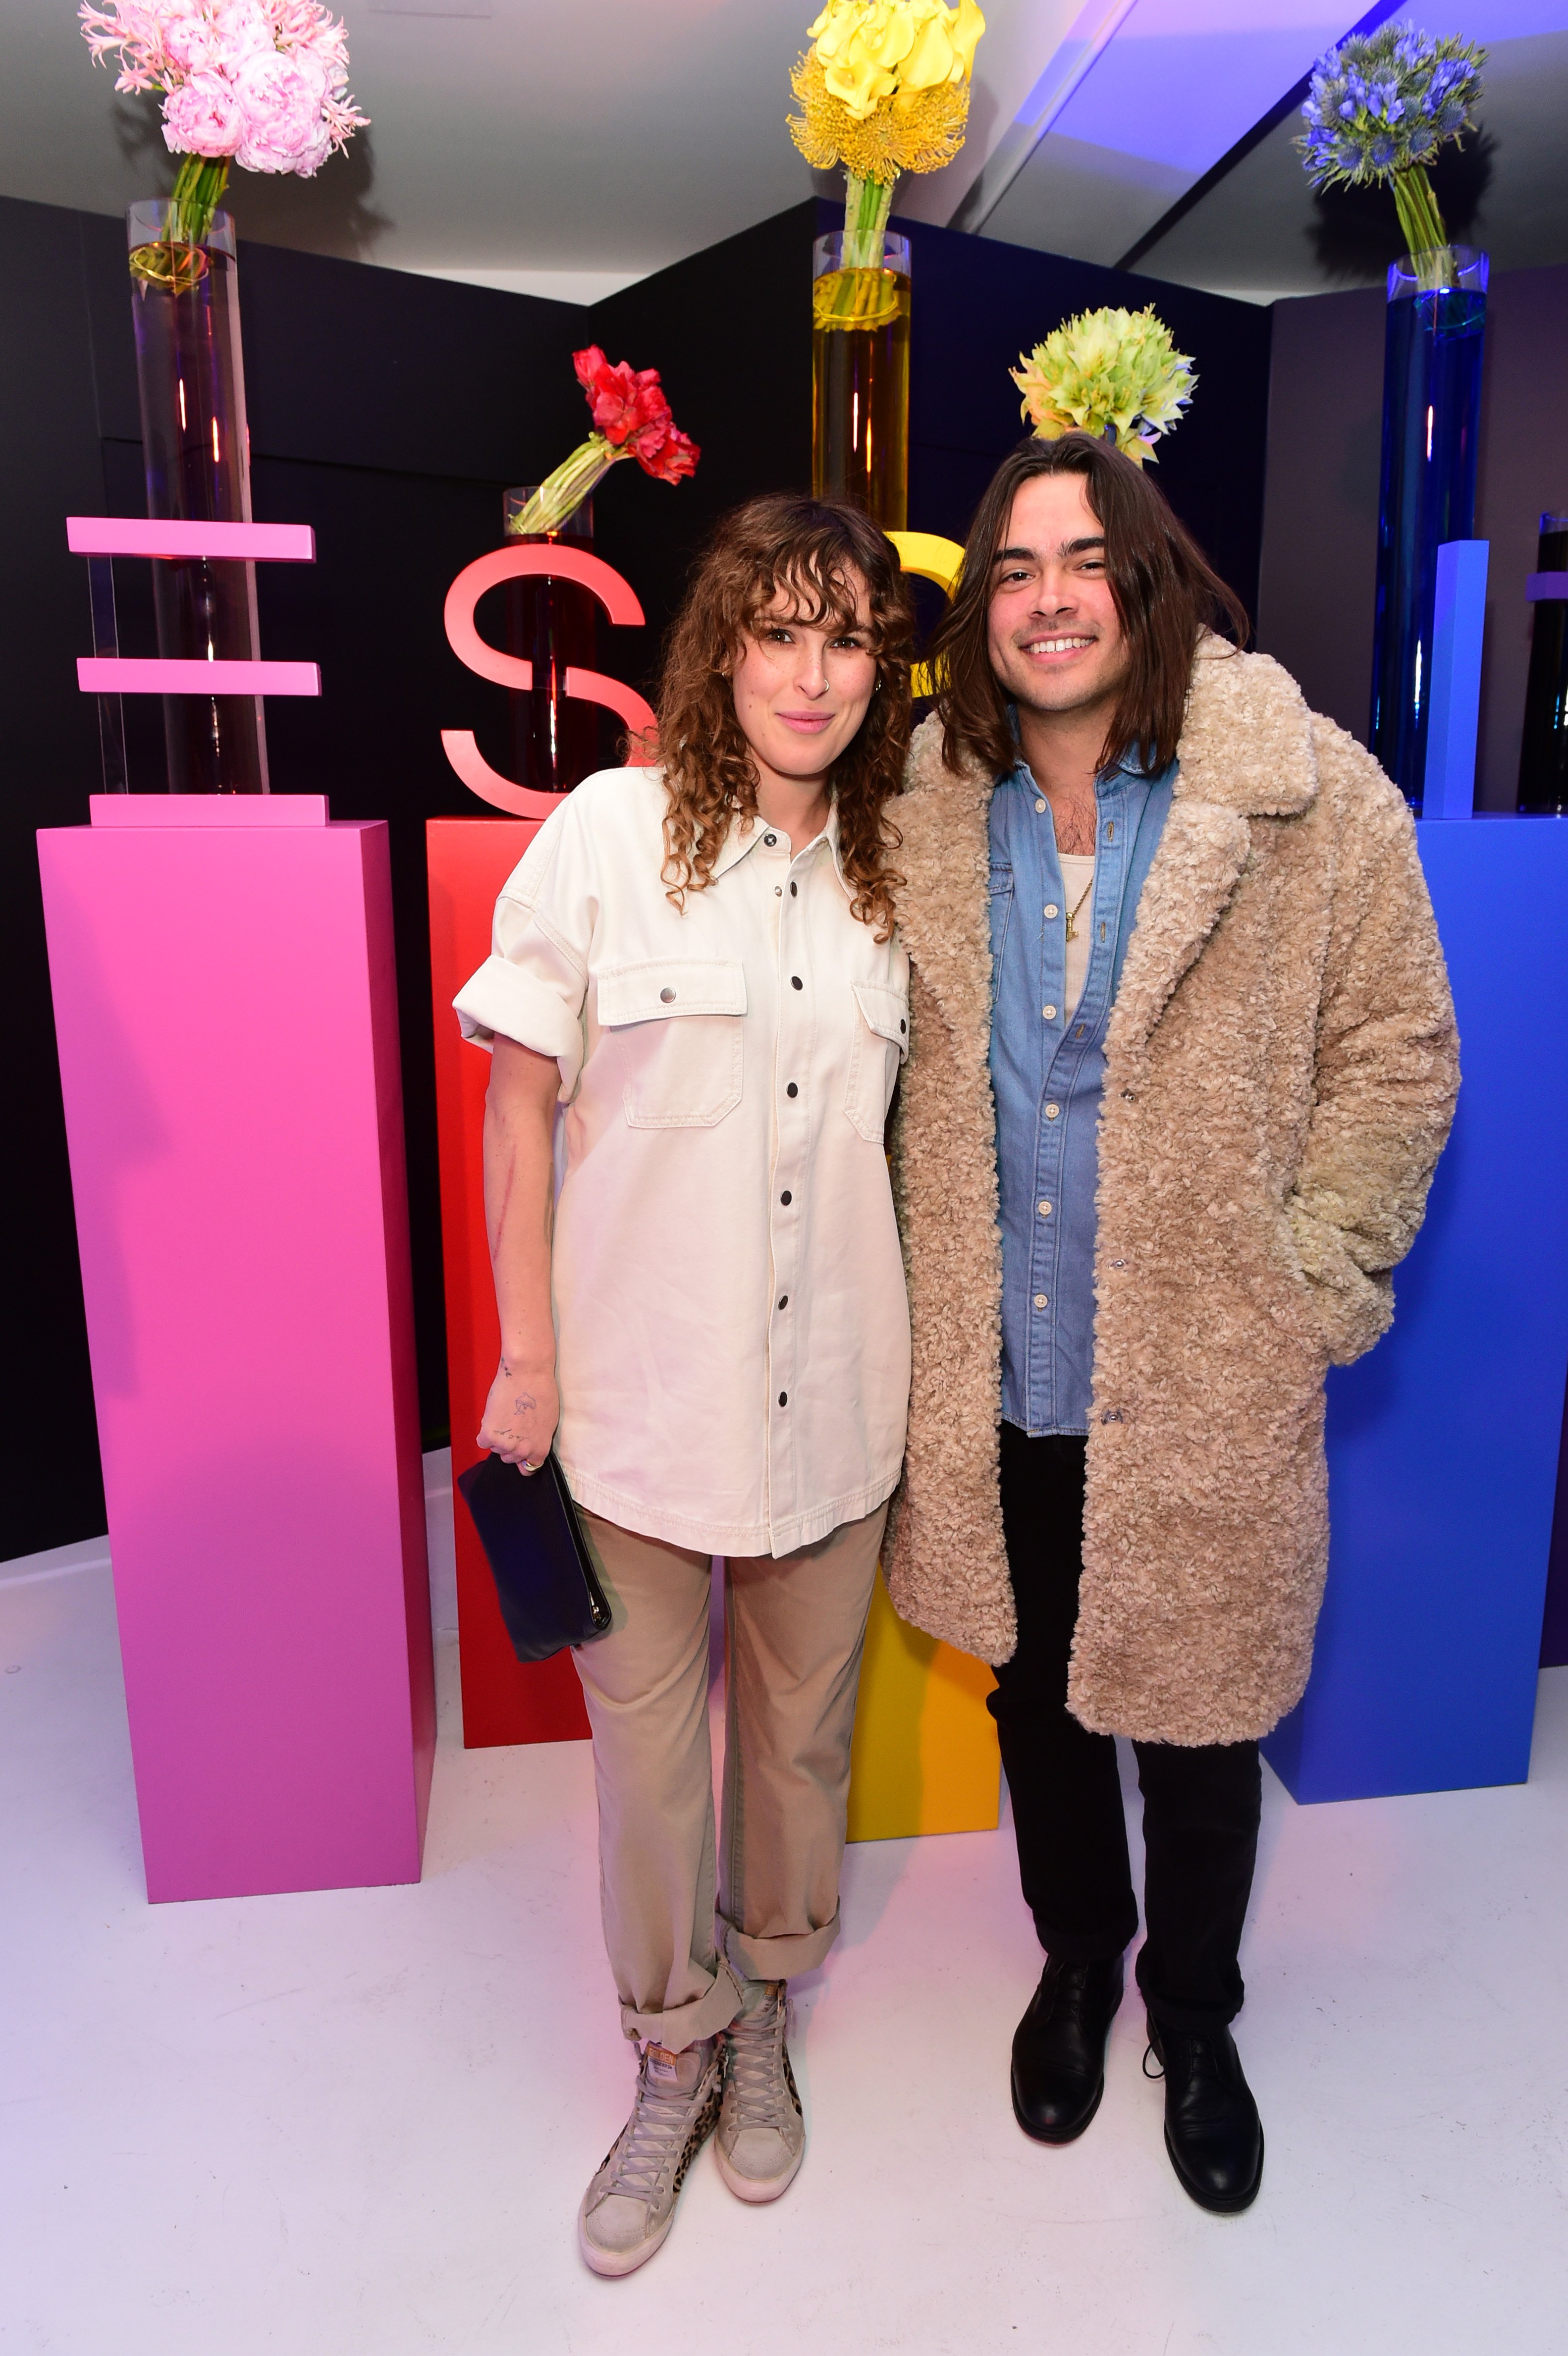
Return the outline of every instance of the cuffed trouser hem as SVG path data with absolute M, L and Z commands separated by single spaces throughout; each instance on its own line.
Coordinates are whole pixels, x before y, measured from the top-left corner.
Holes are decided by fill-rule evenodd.
M 703 1996 L 684 2005 L 664 2011 L 639 2011 L 623 2003 L 621 2009 L 622 2033 L 629 2040 L 649 2040 L 675 2053 L 727 2028 L 742 2011 L 743 1992 L 729 1964 L 722 1955 L 716 1963 L 714 1981 Z
M 743 1980 L 783 1978 L 820 1963 L 836 1936 L 855 1691 L 886 1506 L 784 1558 L 729 1558 L 726 1566 L 727 1709 L 722 1879 L 716 1869 L 708 1707 L 710 1561 L 699 1554 L 623 1530 L 585 1511 L 582 1524 L 613 1610 L 611 1631 L 574 1653 L 592 1725 L 600 1826 L 601 1892 L 607 1944 L 627 2038 L 647 2038 L 677 2051 L 726 2028 L 741 2010 Z M 748 1922 L 774 1933 L 748 1938 L 737 1926 Z
M 752 1980 L 779 1981 L 811 1971 L 823 1961 L 839 1935 L 840 1915 L 836 1912 L 831 1922 L 820 1929 L 807 1933 L 769 1937 L 751 1937 L 729 1922 L 722 1925 L 724 1952 L 730 1965 L 745 1977 Z

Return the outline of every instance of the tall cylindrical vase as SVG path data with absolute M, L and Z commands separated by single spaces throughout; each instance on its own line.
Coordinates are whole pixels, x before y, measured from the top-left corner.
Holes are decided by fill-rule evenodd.
M 216 210 L 200 234 L 167 200 L 132 206 L 127 220 L 148 515 L 200 521 L 250 521 L 252 513 L 234 232 L 231 216 Z M 250 562 L 196 558 L 154 561 L 154 581 L 158 653 L 163 658 L 252 661 L 259 653 L 255 573 Z M 170 792 L 267 792 L 268 779 L 262 700 L 256 697 L 182 695 L 163 700 Z
M 1520 811 L 1568 815 L 1568 597 L 1540 597 L 1534 604 L 1517 804 Z M 1555 585 L 1568 585 L 1568 513 L 1546 512 L 1540 517 L 1537 565 L 1541 573 L 1558 576 Z
M 1473 537 L 1487 265 L 1486 255 L 1458 246 L 1440 254 L 1406 257 L 1389 271 L 1371 738 L 1371 751 L 1417 811 L 1423 797 L 1431 690 L 1437 550 L 1445 541 Z
M 596 601 L 580 583 L 545 575 L 529 575 L 506 583 L 508 649 L 532 665 L 532 691 L 511 692 L 514 771 L 517 782 L 537 791 L 564 794 L 599 766 L 598 706 L 566 694 L 567 668 L 596 669 Z M 503 526 L 508 541 L 544 546 L 557 540 L 591 554 L 593 536 L 592 500 L 585 499 L 554 533 L 519 532 L 514 527 L 538 488 L 524 485 L 503 494 Z
M 842 499 L 864 509 L 886 530 L 904 530 L 908 519 L 908 433 L 911 279 L 909 242 L 902 234 L 884 232 L 878 267 L 845 267 L 842 232 L 817 239 L 813 250 L 813 489 L 817 496 Z

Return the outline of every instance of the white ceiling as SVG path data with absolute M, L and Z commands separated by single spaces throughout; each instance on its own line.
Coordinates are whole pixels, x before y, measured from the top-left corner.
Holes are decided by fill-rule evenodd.
M 961 224 L 1007 241 L 1112 263 L 1237 142 L 1358 18 L 1354 0 L 1102 0 L 1085 8 L 1075 30 L 1083 48 L 1081 74 L 1067 88 L 1051 84 L 1001 145 L 961 209 Z M 1095 28 L 1102 36 L 1097 54 L 1088 54 Z
M 791 70 L 816 7 L 811 0 L 338 0 L 349 27 L 354 91 L 373 125 L 311 181 L 236 175 L 231 202 L 242 231 L 269 241 L 410 268 L 563 293 L 600 291 L 710 244 L 831 184 L 804 165 L 786 130 Z M 111 213 L 168 185 L 155 100 L 115 98 L 109 70 L 92 66 L 69 0 L 0 0 L 0 194 Z M 946 200 L 949 209 L 986 153 L 991 125 L 1000 136 L 1074 14 L 1075 0 L 992 0 L 961 182 Z
M 280 243 L 485 283 L 587 300 L 834 185 L 810 172 L 788 137 L 789 77 L 815 0 L 338 0 L 349 27 L 355 92 L 373 124 L 311 182 L 237 175 L 231 199 L 242 233 Z M 1089 259 L 1113 262 L 1224 155 L 1361 12 L 1348 0 L 988 0 L 964 154 L 944 173 L 901 184 L 899 211 Z M 169 183 L 154 101 L 119 99 L 81 43 L 72 0 L 0 0 L 0 194 L 112 213 Z M 1488 114 L 1504 138 L 1490 201 L 1498 220 L 1518 205 L 1531 212 L 1542 260 L 1568 257 L 1559 131 L 1568 79 L 1560 48 L 1540 38 L 1568 30 L 1568 0 L 1466 0 L 1454 12 L 1468 34 L 1514 43 L 1518 59 L 1498 59 Z M 1314 278 L 1306 187 L 1285 147 L 1289 129 L 1265 144 L 1140 265 L 1152 272 L 1264 295 Z

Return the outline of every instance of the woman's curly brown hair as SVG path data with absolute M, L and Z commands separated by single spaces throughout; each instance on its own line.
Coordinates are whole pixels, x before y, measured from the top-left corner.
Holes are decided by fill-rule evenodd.
M 886 802 L 901 791 L 910 729 L 910 667 L 915 614 L 896 550 L 875 522 L 854 508 L 798 494 L 775 494 L 748 501 L 722 522 L 702 552 L 667 641 L 658 713 L 659 752 L 668 799 L 664 879 L 678 907 L 688 892 L 708 887 L 733 815 L 755 822 L 757 775 L 734 705 L 730 676 L 743 637 L 754 630 L 781 590 L 794 600 L 793 619 L 819 624 L 832 617 L 857 628 L 855 573 L 865 581 L 870 616 L 865 634 L 878 668 L 877 687 L 861 727 L 831 773 L 843 870 L 854 891 L 853 914 L 886 940 L 896 920 L 895 892 L 904 880 L 888 863 L 902 839 L 885 814 Z

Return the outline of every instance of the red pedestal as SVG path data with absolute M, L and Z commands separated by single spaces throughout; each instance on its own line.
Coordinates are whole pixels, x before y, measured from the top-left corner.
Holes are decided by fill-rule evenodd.
M 499 1357 L 499 1335 L 484 1221 L 482 1174 L 483 1106 L 489 1073 L 489 1056 L 461 1038 L 451 1000 L 489 954 L 495 900 L 538 829 L 540 819 L 433 819 L 427 826 L 433 1004 L 453 1470 L 455 1478 L 480 1456 L 475 1437 Z M 502 1622 L 490 1574 L 471 1520 L 455 1489 L 454 1503 L 464 1735 L 467 1747 L 583 1739 L 590 1734 L 580 1687 L 569 1655 L 530 1665 L 517 1663 Z

